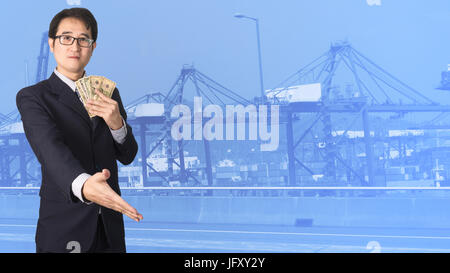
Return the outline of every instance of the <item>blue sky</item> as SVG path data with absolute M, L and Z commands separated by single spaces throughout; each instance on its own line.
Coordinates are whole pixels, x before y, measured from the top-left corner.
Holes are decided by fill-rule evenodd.
M 433 89 L 439 84 L 441 71 L 446 70 L 450 60 L 450 1 L 442 0 L 427 1 L 381 0 L 381 5 L 369 6 L 366 0 L 291 0 L 269 1 L 245 0 L 219 0 L 119 1 L 81 0 L 81 6 L 89 8 L 96 17 L 99 24 L 98 44 L 87 70 L 89 74 L 102 75 L 116 81 L 125 104 L 147 93 L 158 92 L 166 93 L 178 76 L 183 64 L 193 64 L 199 70 L 229 88 L 251 99 L 259 94 L 259 78 L 256 45 L 255 26 L 252 21 L 236 19 L 232 15 L 238 12 L 260 19 L 261 42 L 265 88 L 272 88 L 300 68 L 328 50 L 331 43 L 341 40 L 347 40 L 358 50 L 398 78 L 430 97 L 444 104 L 450 104 L 450 94 Z M 0 20 L 4 32 L 0 49 L 4 65 L 0 67 L 2 99 L 0 103 L 0 113 L 6 113 L 15 109 L 15 95 L 25 84 L 25 65 L 28 64 L 30 81 L 34 81 L 42 33 L 47 30 L 52 17 L 62 9 L 70 7 L 66 0 L 16 0 L 3 3 L 4 12 Z M 50 72 L 56 64 L 51 55 Z

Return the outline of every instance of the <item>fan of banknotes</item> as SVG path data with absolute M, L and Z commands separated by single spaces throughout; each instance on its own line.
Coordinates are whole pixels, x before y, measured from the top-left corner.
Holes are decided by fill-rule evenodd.
M 94 100 L 98 100 L 98 96 L 95 92 L 96 89 L 103 93 L 107 97 L 111 98 L 111 97 L 116 85 L 116 83 L 102 76 L 90 76 L 88 77 L 84 77 L 76 81 L 75 83 L 83 104 L 84 106 L 88 99 Z M 88 113 L 91 118 L 95 116 L 95 114 Z

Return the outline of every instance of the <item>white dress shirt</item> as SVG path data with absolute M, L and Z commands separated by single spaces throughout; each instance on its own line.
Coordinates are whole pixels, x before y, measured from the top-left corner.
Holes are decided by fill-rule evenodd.
M 93 202 L 85 202 L 82 196 L 82 188 L 84 184 L 91 176 L 90 174 L 86 173 L 81 173 L 72 183 L 72 190 L 73 194 L 83 202 L 87 204 L 91 204 Z M 125 140 L 127 133 L 125 122 L 122 117 L 123 122 L 123 126 L 117 130 L 113 130 L 110 128 L 111 133 L 113 138 L 117 143 L 122 144 Z M 65 83 L 75 92 L 76 88 L 76 83 L 59 72 L 55 68 L 54 73 Z

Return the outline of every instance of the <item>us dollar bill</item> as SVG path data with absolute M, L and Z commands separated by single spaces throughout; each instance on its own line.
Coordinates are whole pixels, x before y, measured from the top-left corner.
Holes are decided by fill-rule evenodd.
M 98 100 L 99 98 L 95 91 L 96 90 L 100 91 L 101 93 L 110 98 L 111 98 L 116 86 L 115 82 L 102 76 L 90 76 L 88 77 L 84 77 L 76 81 L 75 83 L 83 104 L 86 109 L 86 102 L 89 100 Z M 97 115 L 92 114 L 88 111 L 89 116 L 92 118 Z
M 83 78 L 75 82 L 77 89 L 78 92 L 81 98 L 83 104 L 84 106 L 88 99 L 86 89 L 82 82 L 83 82 Z
M 112 97 L 112 94 L 115 89 L 116 83 L 111 80 L 107 79 L 108 78 L 103 78 L 103 80 L 101 86 L 102 93 L 106 96 L 110 98 Z
M 95 93 L 95 90 L 97 90 L 101 91 L 102 81 L 103 81 L 103 77 L 99 76 L 90 76 L 89 79 L 89 81 L 91 89 L 91 94 L 90 92 L 91 99 L 96 100 L 98 99 L 98 97 Z

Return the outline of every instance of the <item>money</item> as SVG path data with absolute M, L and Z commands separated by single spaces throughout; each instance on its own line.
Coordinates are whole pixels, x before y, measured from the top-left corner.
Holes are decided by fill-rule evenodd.
M 108 97 L 111 98 L 116 85 L 115 81 L 110 80 L 105 77 L 101 76 L 90 76 L 88 77 L 84 77 L 75 82 L 76 86 L 81 98 L 82 103 L 86 107 L 87 100 L 99 100 L 98 96 L 95 92 L 96 89 Z M 88 113 L 91 118 L 95 116 L 95 115 L 88 112 Z
M 83 104 L 84 105 L 87 101 L 86 92 L 85 94 L 84 88 L 81 83 L 81 81 L 76 81 L 78 82 L 75 82 L 78 93 L 80 96 L 81 100 Z
M 94 100 L 97 100 L 98 98 L 99 97 L 95 94 L 95 90 L 99 90 L 99 92 L 101 88 L 101 84 L 103 80 L 101 76 L 91 76 L 89 79 L 90 86 L 92 87 L 92 88 L 89 92 L 90 97 Z
M 103 93 L 106 96 L 110 98 L 111 97 L 116 85 L 116 83 L 106 78 L 103 78 L 103 81 L 101 85 L 101 89 Z
M 95 100 L 99 97 L 95 94 L 95 90 L 97 90 L 104 94 L 105 96 L 110 97 L 111 97 L 116 85 L 116 83 L 104 77 L 100 76 L 91 76 L 89 80 L 90 81 L 90 85 L 92 89 L 90 91 L 90 98 Z

